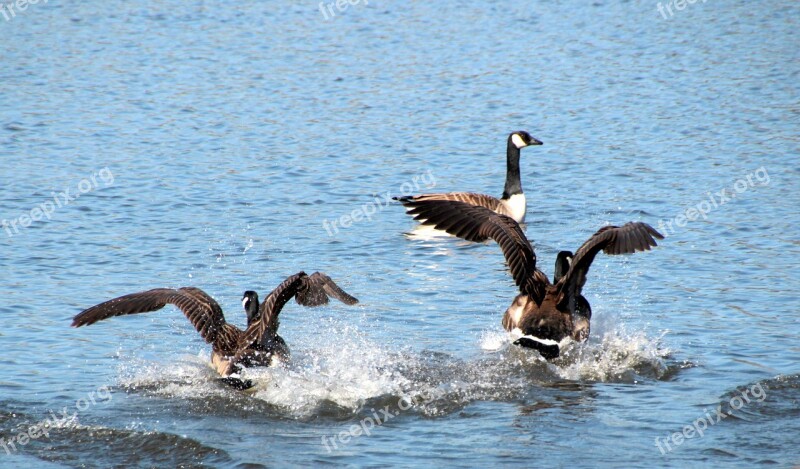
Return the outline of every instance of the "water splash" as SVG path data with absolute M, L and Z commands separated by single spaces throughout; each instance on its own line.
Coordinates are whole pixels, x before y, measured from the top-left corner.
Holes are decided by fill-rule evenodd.
M 221 384 L 216 373 L 208 364 L 208 351 L 182 357 L 173 364 L 158 363 L 133 357 L 124 359 L 120 367 L 120 385 L 134 391 L 152 392 L 157 395 L 189 399 L 221 398 L 228 401 L 261 402 L 285 417 L 300 419 L 322 416 L 343 419 L 386 405 L 396 406 L 404 398 L 413 403 L 407 411 L 430 416 L 450 414 L 477 400 L 508 401 L 522 398 L 537 388 L 564 382 L 634 382 L 647 379 L 663 379 L 671 365 L 667 362 L 669 351 L 643 332 L 627 332 L 622 326 L 597 332 L 589 342 L 580 344 L 565 342 L 562 356 L 549 363 L 534 352 L 513 346 L 509 334 L 496 330 L 486 331 L 478 341 L 483 352 L 470 359 L 460 359 L 445 353 L 433 351 L 394 350 L 373 341 L 357 328 L 330 320 L 315 338 L 311 348 L 299 344 L 294 348 L 291 363 L 286 367 L 246 369 L 242 377 L 254 381 L 254 388 L 242 393 Z

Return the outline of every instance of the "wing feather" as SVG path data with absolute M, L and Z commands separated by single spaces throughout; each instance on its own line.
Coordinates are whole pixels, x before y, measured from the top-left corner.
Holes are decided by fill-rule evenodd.
M 347 293 L 342 289 L 328 276 L 320 271 L 313 274 L 303 279 L 303 285 L 298 291 L 295 297 L 297 303 L 306 306 L 315 306 L 327 304 L 329 301 L 328 297 L 332 297 L 347 305 L 353 305 L 359 302 L 357 299 Z
M 259 309 L 259 318 L 248 327 L 239 339 L 238 348 L 240 352 L 244 350 L 254 342 L 259 341 L 267 334 L 276 334 L 278 325 L 278 315 L 289 300 L 294 296 L 299 304 L 306 306 L 315 306 L 327 304 L 329 295 L 349 305 L 357 304 L 358 300 L 345 292 L 329 277 L 323 273 L 317 272 L 309 276 L 302 271 L 288 277 L 265 298 Z
M 409 209 L 408 213 L 421 223 L 433 226 L 437 229 L 466 240 L 480 242 L 491 239 L 497 242 L 500 246 L 515 282 L 522 292 L 531 296 L 537 304 L 541 304 L 546 288 L 549 283 L 545 275 L 536 269 L 536 256 L 534 250 L 518 223 L 506 215 L 499 214 L 486 207 L 473 205 L 458 201 L 435 199 L 422 199 L 409 197 L 398 199 Z
M 184 287 L 179 289 L 160 288 L 122 296 L 102 303 L 87 309 L 77 315 L 73 318 L 72 327 L 86 326 L 111 317 L 149 312 L 161 309 L 168 304 L 172 304 L 180 309 L 207 343 L 212 344 L 215 350 L 223 352 L 232 352 L 236 350 L 237 339 L 242 331 L 232 325 L 226 323 L 222 310 L 218 303 L 206 293 L 196 287 Z
M 483 194 L 467 192 L 451 192 L 449 193 L 425 194 L 401 197 L 395 197 L 394 199 L 399 201 L 405 205 L 406 201 L 422 202 L 431 201 L 453 201 L 460 202 L 475 206 L 485 207 L 495 212 L 501 205 L 501 200 L 495 197 Z
M 593 235 L 576 251 L 568 271 L 557 283 L 561 296 L 559 306 L 568 306 L 573 312 L 578 298 L 586 281 L 586 276 L 595 257 L 601 250 L 605 253 L 611 255 L 630 254 L 639 251 L 647 251 L 658 245 L 655 239 L 665 239 L 662 235 L 648 224 L 641 222 L 629 222 L 622 226 L 607 226 L 600 229 Z

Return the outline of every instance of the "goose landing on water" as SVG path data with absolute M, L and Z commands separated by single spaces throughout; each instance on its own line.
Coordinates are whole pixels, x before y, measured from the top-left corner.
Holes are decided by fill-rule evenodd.
M 520 150 L 525 147 L 533 145 L 542 145 L 542 142 L 533 137 L 527 131 L 516 131 L 509 135 L 507 141 L 507 171 L 504 191 L 500 199 L 489 195 L 466 192 L 457 192 L 397 197 L 392 198 L 404 204 L 408 202 L 449 201 L 459 201 L 470 205 L 484 207 L 497 213 L 509 216 L 518 223 L 523 222 L 526 214 L 526 199 L 522 189 L 519 164 Z M 434 231 L 424 228 L 425 224 L 415 230 L 415 234 L 424 237 L 429 236 L 446 235 L 441 231 Z
M 649 250 L 657 245 L 654 238 L 663 239 L 662 235 L 645 222 L 629 222 L 622 226 L 604 226 L 593 235 L 573 254 L 566 250 L 558 254 L 555 273 L 553 285 L 544 273 L 537 269 L 534 250 L 518 223 L 504 215 L 498 214 L 484 207 L 479 207 L 456 201 L 429 200 L 425 201 L 408 200 L 403 202 L 415 219 L 469 241 L 481 242 L 491 238 L 499 244 L 520 293 L 505 312 L 502 323 L 505 329 L 524 335 L 515 344 L 537 349 L 547 359 L 559 356 L 558 342 L 567 337 L 580 341 L 587 340 L 590 330 L 591 308 L 582 291 L 590 267 L 595 257 L 601 250 L 609 255 L 626 254 Z
M 302 271 L 289 277 L 273 290 L 259 306 L 257 292 L 245 291 L 242 301 L 247 317 L 247 328 L 243 331 L 225 320 L 222 309 L 212 297 L 200 289 L 192 287 L 185 287 L 177 289 L 161 288 L 127 295 L 110 300 L 85 310 L 73 318 L 72 327 L 82 327 L 111 317 L 156 311 L 168 304 L 176 305 L 191 322 L 206 342 L 212 345 L 212 365 L 223 378 L 223 382 L 245 390 L 253 385 L 250 381 L 242 381 L 233 376 L 246 367 L 275 365 L 288 360 L 289 351 L 285 341 L 276 333 L 279 325 L 278 316 L 285 304 L 293 297 L 300 305 L 313 306 L 327 304 L 331 296 L 348 305 L 356 304 L 358 300 L 345 292 L 329 277 L 323 273 L 317 272 L 309 276 Z

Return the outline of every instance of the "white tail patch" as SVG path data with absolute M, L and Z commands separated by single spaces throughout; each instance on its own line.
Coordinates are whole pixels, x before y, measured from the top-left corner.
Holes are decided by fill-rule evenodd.
M 426 241 L 452 237 L 450 234 L 442 230 L 438 230 L 434 227 L 430 225 L 417 225 L 412 231 L 406 234 L 407 238 L 414 240 Z

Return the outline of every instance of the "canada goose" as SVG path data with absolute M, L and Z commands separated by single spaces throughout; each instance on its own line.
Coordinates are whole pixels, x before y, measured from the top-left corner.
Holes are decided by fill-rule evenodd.
M 459 201 L 471 205 L 485 207 L 493 211 L 510 217 L 519 223 L 524 221 L 526 210 L 526 199 L 521 186 L 519 163 L 521 148 L 532 145 L 540 145 L 544 144 L 525 131 L 511 132 L 507 140 L 507 171 L 504 191 L 500 199 L 489 195 L 466 192 L 458 192 L 431 194 L 424 194 L 412 196 L 393 197 L 403 203 L 411 201 L 419 202 L 430 201 Z
M 303 271 L 290 276 L 271 292 L 259 306 L 257 292 L 246 290 L 241 301 L 247 314 L 247 328 L 243 331 L 225 320 L 222 309 L 214 299 L 199 288 L 185 287 L 177 289 L 161 288 L 122 296 L 86 309 L 73 318 L 72 327 L 88 325 L 110 317 L 156 311 L 168 304 L 176 305 L 191 322 L 206 342 L 212 345 L 212 365 L 223 378 L 239 372 L 243 367 L 266 366 L 288 361 L 289 351 L 285 341 L 276 333 L 279 325 L 278 316 L 285 304 L 294 296 L 298 304 L 306 306 L 316 306 L 328 303 L 329 295 L 348 305 L 356 304 L 358 300 L 345 292 L 329 277 L 323 273 L 317 272 L 309 276 Z M 251 383 L 232 378 L 224 381 L 237 387 L 248 388 Z
M 550 283 L 546 275 L 536 268 L 536 256 L 533 248 L 518 223 L 509 217 L 494 212 L 486 208 L 455 201 L 429 200 L 424 201 L 406 200 L 404 204 L 415 219 L 466 240 L 480 242 L 491 238 L 500 245 L 516 284 L 521 291 L 504 314 L 502 324 L 506 330 L 519 332 L 526 336 L 514 343 L 539 350 L 546 359 L 558 356 L 558 347 L 556 343 L 569 336 L 578 341 L 585 341 L 590 332 L 591 307 L 582 292 L 590 266 L 599 251 L 614 255 L 646 251 L 657 245 L 654 238 L 663 239 L 662 235 L 645 222 L 630 222 L 620 227 L 606 226 L 600 229 L 585 242 L 574 255 L 568 251 L 560 251 L 556 261 L 554 283 Z

